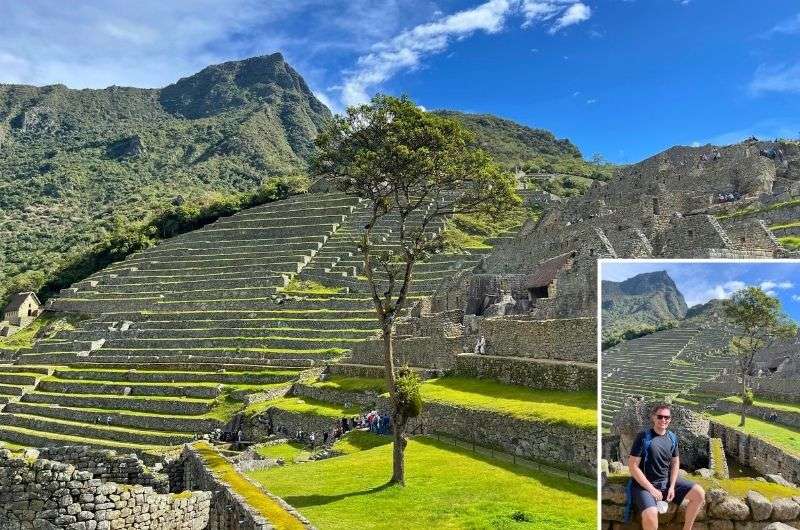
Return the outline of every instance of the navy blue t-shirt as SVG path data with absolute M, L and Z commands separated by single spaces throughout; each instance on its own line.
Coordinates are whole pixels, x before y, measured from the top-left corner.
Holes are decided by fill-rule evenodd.
M 643 452 L 645 431 L 640 432 L 635 439 L 629 456 L 641 457 L 640 467 L 643 471 L 647 479 L 652 483 L 669 479 L 671 464 L 671 459 L 679 456 L 677 443 L 673 449 L 671 438 L 666 434 L 658 436 L 654 430 L 650 429 L 652 435 L 646 466 L 644 464 Z

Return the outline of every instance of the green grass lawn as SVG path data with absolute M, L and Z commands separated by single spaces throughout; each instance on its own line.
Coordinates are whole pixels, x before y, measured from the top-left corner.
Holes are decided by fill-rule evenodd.
M 357 452 L 382 446 L 392 442 L 392 437 L 377 435 L 366 431 L 356 430 L 348 433 L 333 444 L 333 450 L 341 454 L 353 454 Z
M 594 529 L 596 525 L 595 491 L 593 487 L 571 482 L 561 478 L 522 469 L 423 437 L 411 439 L 406 452 L 407 487 L 403 488 L 386 485 L 391 472 L 392 444 L 387 444 L 338 457 L 296 466 L 255 471 L 248 474 L 300 511 L 318 527 L 332 530 L 357 528 L 384 529 L 527 529 Z
M 596 428 L 596 394 L 592 392 L 573 392 L 538 390 L 521 386 L 504 384 L 493 380 L 461 377 L 447 377 L 427 381 L 421 386 L 423 398 L 426 402 L 439 402 L 460 405 L 475 409 L 486 410 L 507 414 L 516 418 L 562 424 L 591 429 Z M 382 379 L 333 376 L 322 382 L 313 383 L 313 386 L 351 392 L 362 392 L 366 391 L 385 392 L 385 383 Z
M 752 403 L 757 406 L 795 413 L 800 413 L 800 404 L 756 399 Z M 741 405 L 742 401 L 740 396 L 730 396 L 723 399 L 724 401 Z
M 800 429 L 770 423 L 751 417 L 746 417 L 746 422 L 744 427 L 738 427 L 740 417 L 738 414 L 728 413 L 726 414 L 712 414 L 710 418 L 723 424 L 737 429 L 748 434 L 751 434 L 777 446 L 792 454 L 800 456 Z
M 28 326 L 9 337 L 4 337 L 0 338 L 0 350 L 9 350 L 16 351 L 22 348 L 31 348 L 37 337 L 47 326 L 53 324 L 53 332 L 74 329 L 74 323 L 80 319 L 80 317 L 71 315 L 67 317 L 56 314 L 46 313 L 37 318 Z
M 287 442 L 283 443 L 267 445 L 260 445 L 255 447 L 256 452 L 263 457 L 273 459 L 282 459 L 288 464 L 295 462 L 295 460 L 305 460 L 311 453 L 307 450 L 303 444 L 296 442 Z
M 566 425 L 595 430 L 597 423 L 596 413 L 597 401 L 596 393 L 588 391 L 576 392 L 538 390 L 520 386 L 503 384 L 492 380 L 456 377 L 448 377 L 428 381 L 422 387 L 423 397 L 426 402 L 441 402 L 455 404 L 470 408 L 494 411 L 518 418 Z
M 287 397 L 256 403 L 247 407 L 244 412 L 247 416 L 258 413 L 273 407 L 292 412 L 302 414 L 324 416 L 335 418 L 340 418 L 344 416 L 354 416 L 360 414 L 361 411 L 359 407 L 346 407 L 331 403 L 317 400 L 311 398 Z

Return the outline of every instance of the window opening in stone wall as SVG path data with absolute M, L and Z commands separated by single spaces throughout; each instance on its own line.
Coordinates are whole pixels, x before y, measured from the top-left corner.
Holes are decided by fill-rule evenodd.
M 529 297 L 531 301 L 538 299 L 545 298 L 549 298 L 549 291 L 548 286 L 540 286 L 536 287 L 528 288 Z

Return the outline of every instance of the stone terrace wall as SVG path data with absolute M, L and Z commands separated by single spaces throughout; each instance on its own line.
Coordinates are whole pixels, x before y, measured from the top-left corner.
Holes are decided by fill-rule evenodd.
M 724 490 L 716 488 L 706 492 L 706 502 L 693 526 L 693 530 L 781 530 L 780 522 L 787 524 L 792 528 L 800 528 L 800 497 L 769 500 L 759 493 L 752 491 L 744 499 L 728 495 Z M 642 528 L 637 519 L 628 524 L 623 523 L 625 499 L 625 482 L 606 484 L 602 491 L 602 530 L 637 530 Z M 683 525 L 685 510 L 685 503 L 679 507 L 672 503 L 667 513 L 659 515 L 659 530 L 680 530 Z
M 94 478 L 99 478 L 106 482 L 115 482 L 123 484 L 135 484 L 152 487 L 158 493 L 169 493 L 169 480 L 167 474 L 151 472 L 135 454 L 125 455 L 118 455 L 114 450 L 100 449 L 95 449 L 85 446 L 63 446 L 61 447 L 47 447 L 39 449 L 39 457 L 45 459 L 73 465 L 78 471 L 86 471 L 92 474 Z
M 774 374 L 770 376 L 752 379 L 750 385 L 757 399 L 764 399 L 788 402 L 800 402 L 800 385 L 797 384 L 797 380 L 789 377 L 781 377 L 781 374 Z M 695 390 L 699 392 L 723 395 L 727 396 L 740 394 L 741 388 L 741 383 L 735 375 L 729 374 L 701 384 Z
M 777 423 L 791 427 L 800 428 L 800 412 L 793 412 L 755 405 L 747 406 L 747 416 L 754 416 L 773 423 Z M 714 405 L 715 409 L 720 411 L 739 414 L 741 410 L 740 404 L 723 401 L 717 401 Z
M 5 530 L 30 529 L 108 530 L 112 529 L 171 530 L 201 530 L 207 527 L 211 494 L 205 491 L 187 493 L 179 496 L 155 493 L 152 488 L 139 485 L 123 485 L 94 478 L 91 472 L 77 470 L 75 466 L 43 459 L 12 458 L 9 451 L 0 449 L 0 527 Z
M 273 530 L 275 527 L 248 504 L 245 499 L 235 493 L 224 483 L 215 477 L 211 471 L 204 463 L 201 457 L 189 446 L 185 446 L 181 458 L 184 472 L 183 485 L 188 489 L 199 489 L 211 491 L 210 510 L 207 526 L 202 528 L 209 530 Z M 313 530 L 315 529 L 302 515 L 280 498 L 262 490 L 264 494 L 281 505 L 301 522 L 306 529 Z
M 518 319 L 511 317 L 498 317 L 496 318 L 476 319 L 477 333 L 484 335 L 486 339 L 486 353 L 492 355 L 516 356 L 590 362 L 596 362 L 596 318 L 577 318 L 542 320 Z
M 557 466 L 563 466 L 590 476 L 596 472 L 596 432 L 592 429 L 584 430 L 567 426 L 512 419 L 507 416 L 491 412 L 466 408 L 450 404 L 436 403 L 426 403 L 420 416 L 410 421 L 408 427 L 409 432 L 430 433 L 440 432 L 465 441 L 473 441 L 479 445 L 494 447 L 511 454 Z
M 511 454 L 557 466 L 565 466 L 588 475 L 594 475 L 596 466 L 596 435 L 594 429 L 583 429 L 512 418 L 508 416 L 490 411 L 471 409 L 444 403 L 425 403 L 420 417 L 411 420 L 408 425 L 408 432 L 418 434 L 440 433 L 487 447 L 492 447 Z M 346 402 L 360 404 L 387 414 L 391 409 L 387 398 L 373 395 L 361 395 L 351 392 L 344 392 L 304 385 L 295 385 L 295 393 L 316 399 L 340 403 Z M 285 425 L 292 429 L 301 429 L 305 431 L 329 429 L 333 424 L 318 424 L 314 417 L 280 411 L 278 417 L 273 416 L 274 426 Z
M 735 458 L 741 464 L 750 467 L 763 474 L 780 474 L 787 480 L 796 484 L 800 484 L 800 457 L 789 455 L 783 450 L 757 437 L 743 433 L 733 428 L 711 421 L 711 436 L 722 439 L 725 453 Z

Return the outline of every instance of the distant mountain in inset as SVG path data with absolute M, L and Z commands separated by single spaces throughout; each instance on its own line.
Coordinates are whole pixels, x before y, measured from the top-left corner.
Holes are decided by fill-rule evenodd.
M 602 281 L 602 329 L 604 337 L 646 327 L 656 327 L 684 319 L 688 309 L 684 298 L 665 270 L 637 275 L 622 282 L 615 282 L 606 280 Z

